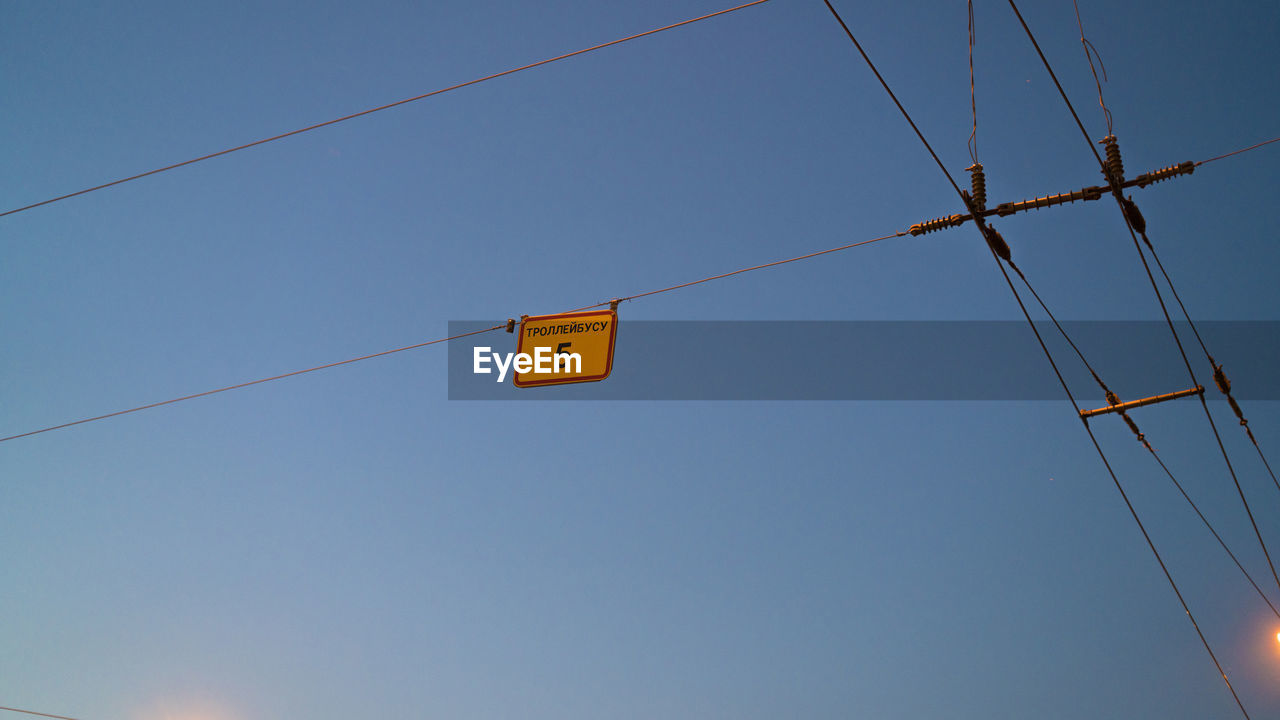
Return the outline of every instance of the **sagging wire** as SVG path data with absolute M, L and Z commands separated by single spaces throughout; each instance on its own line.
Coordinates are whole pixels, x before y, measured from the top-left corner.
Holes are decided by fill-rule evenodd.
M 1078 0 L 1073 0 L 1074 7 L 1080 34 L 1080 39 L 1097 88 L 1099 104 L 1104 115 L 1108 135 L 1113 135 L 1113 120 L 1112 115 L 1106 104 L 1103 96 L 1102 83 L 1107 81 L 1107 73 L 1100 54 L 1094 45 L 1086 38 L 1078 4 Z M 1093 64 L 1095 56 L 1102 71 L 1102 79 L 1099 80 L 1097 67 Z
M 278 380 L 446 342 L 474 335 L 500 330 L 513 331 L 514 320 L 510 319 L 505 322 L 491 327 L 340 361 L 192 394 L 105 414 L 25 432 L 0 438 L 1 443 L 56 430 L 124 415 Z M 606 301 L 566 311 L 574 312 L 608 306 L 616 310 L 618 303 L 668 292 L 745 273 L 817 257 L 908 235 L 905 230 L 874 238 L 801 255 L 747 267 L 670 286 L 622 297 L 616 297 Z
M 976 106 L 976 91 L 974 61 L 975 33 L 975 20 L 972 0 L 968 0 L 968 53 L 972 116 L 973 120 L 971 133 L 968 142 L 968 147 L 973 164 L 978 167 L 977 137 L 976 133 L 978 121 Z
M 137 180 L 315 130 L 457 90 L 631 41 L 727 14 L 765 3 L 770 0 L 752 0 L 739 5 L 620 38 L 455 84 L 442 88 L 307 126 L 158 168 L 23 206 L 0 212 L 0 218 Z

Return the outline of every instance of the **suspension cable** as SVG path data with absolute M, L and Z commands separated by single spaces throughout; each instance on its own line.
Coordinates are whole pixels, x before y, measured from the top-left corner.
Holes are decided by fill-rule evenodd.
M 1072 104 L 1029 26 L 1018 9 L 1015 0 L 1007 0 L 1011 6 L 1070 112 L 1099 163 L 1120 209 L 1127 228 L 1179 353 L 1194 386 L 1198 384 L 1185 349 L 1173 322 L 1163 297 L 1136 233 L 1135 218 L 1131 217 L 1130 207 L 1136 208 L 1131 199 L 1126 203 L 1121 188 L 1123 181 L 1123 166 L 1115 136 L 1109 134 L 1103 141 L 1107 151 L 1107 160 L 1103 161 L 1091 140 Z M 1203 394 L 1200 399 L 1205 416 L 1263 551 L 1276 584 L 1280 589 L 1280 578 L 1247 500 Z
M 854 35 L 829 0 L 823 0 L 830 12 L 835 18 L 919 138 L 971 213 L 975 214 L 975 225 L 982 231 L 994 258 L 1040 345 L 1078 415 L 1079 407 L 1064 380 L 1011 280 L 1000 259 L 1009 256 L 1008 246 L 993 229 L 986 225 L 983 219 L 975 213 L 969 198 L 958 186 L 907 112 L 898 100 Z M 1141 521 L 1092 431 L 1086 418 L 1081 420 L 1097 452 L 1156 559 L 1219 673 L 1231 693 L 1244 717 L 1248 720 L 1249 716 L 1240 699 L 1189 608 L 1177 585 Z
M 770 0 L 754 0 L 736 6 L 570 52 L 466 81 L 408 98 L 352 113 L 338 118 L 325 121 L 194 158 L 16 208 L 0 213 L 0 218 L 172 170 L 325 127 L 499 78 L 666 31 L 765 3 Z

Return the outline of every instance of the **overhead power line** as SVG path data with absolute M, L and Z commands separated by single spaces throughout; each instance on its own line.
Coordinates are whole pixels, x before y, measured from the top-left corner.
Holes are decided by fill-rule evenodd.
M 504 323 L 492 327 L 442 338 L 290 372 L 135 407 L 106 414 L 82 419 L 0 438 L 0 443 L 57 430 L 230 391 L 393 354 L 506 328 L 508 324 Z M 574 312 L 608 305 L 614 302 L 628 301 L 681 289 L 708 282 L 754 271 L 808 259 L 867 245 L 888 239 L 906 236 L 907 232 L 898 232 L 871 239 L 710 276 L 684 283 L 644 292 L 574 309 L 565 312 Z
M 858 41 L 829 0 L 823 1 L 895 104 L 959 196 L 981 232 L 1017 302 L 1078 415 L 1079 407 L 1027 310 L 1000 259 L 1012 264 L 1008 245 L 998 233 L 987 225 L 968 195 L 959 187 Z M 1114 471 L 1087 421 L 1084 426 L 1097 452 L 1142 534 L 1204 646 L 1246 720 L 1249 716 L 1177 585 Z
M 0 443 L 43 433 L 168 405 L 295 376 L 309 373 L 415 349 L 466 337 L 505 328 L 505 323 L 492 327 L 371 354 L 246 382 L 139 406 L 128 409 L 35 430 L 1 438 Z
M 614 302 L 624 302 L 681 289 L 715 280 L 726 278 L 736 275 L 829 254 L 862 246 L 889 239 L 906 236 L 908 232 L 898 232 L 871 239 L 785 259 L 739 269 L 729 272 L 710 276 L 680 284 L 627 296 L 617 298 L 568 311 L 573 312 L 592 309 L 610 304 Z
M 630 41 L 765 3 L 770 0 L 754 0 L 736 6 L 635 34 L 456 84 L 397 101 L 353 113 L 340 117 L 162 167 L 6 211 L 0 213 L 0 218 L 172 170 L 311 131 L 456 90 Z
M 1020 269 L 1011 265 L 1042 309 L 1100 387 L 1108 401 L 1109 407 L 1099 411 L 1081 413 L 1081 417 L 1104 412 L 1115 412 L 1119 414 L 1140 442 L 1146 449 L 1202 522 L 1271 611 L 1280 619 L 1280 612 L 1241 563 L 1237 557 L 1173 474 L 1124 408 L 1130 405 L 1136 406 L 1149 403 L 1159 398 L 1149 398 L 1131 403 L 1121 403 L 1119 399 L 1106 384 L 1081 351 Z M 1191 390 L 1172 395 L 1192 394 Z M 1198 387 L 1199 394 L 1203 394 L 1203 387 Z M 1267 459 L 1263 456 L 1264 465 Z
M 1189 504 L 1195 513 L 1220 545 L 1256 592 L 1276 616 L 1280 620 L 1280 612 L 1246 569 L 1202 512 L 1154 449 L 1149 444 L 1145 443 L 1146 448 L 1182 496 Z
M 1123 163 L 1115 136 L 1110 134 L 1101 142 L 1106 146 L 1107 160 L 1102 159 L 1084 127 L 1070 99 L 1063 88 L 1035 36 L 1013 0 L 1008 0 L 1010 5 L 1055 85 L 1068 110 L 1075 120 L 1088 146 L 1097 159 L 1116 201 L 1173 339 L 1193 385 L 1199 384 L 1181 339 L 1175 327 L 1161 291 L 1137 237 L 1140 231 L 1147 247 L 1158 264 L 1173 295 L 1177 298 L 1176 290 L 1146 233 L 1146 223 L 1133 199 L 1124 197 L 1122 190 L 1124 179 Z M 1280 590 L 1280 577 L 1234 468 L 1203 394 L 1199 398 L 1205 416 L 1262 550 L 1276 585 Z M 1184 314 L 1196 336 L 1200 337 L 1190 316 L 1183 305 Z M 1220 370 L 1202 341 L 1201 345 L 1211 365 Z
M 1276 137 L 1238 150 L 1197 162 L 1197 166 L 1202 165 L 1256 149 L 1276 142 L 1280 142 L 1280 137 Z

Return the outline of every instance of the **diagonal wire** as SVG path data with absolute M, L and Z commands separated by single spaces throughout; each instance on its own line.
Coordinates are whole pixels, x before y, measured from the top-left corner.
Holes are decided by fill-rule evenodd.
M 770 0 L 755 0 L 736 6 L 617 39 L 463 82 L 408 98 L 353 113 L 340 117 L 162 167 L 6 211 L 0 213 L 3 217 L 165 172 L 318 129 L 456 90 L 598 50 L 765 3 Z
M 567 311 L 574 312 L 601 307 L 616 302 L 628 301 L 681 289 L 707 282 L 721 279 L 744 273 L 816 257 L 823 255 L 842 251 L 889 239 L 906 236 L 907 232 L 898 232 L 867 240 L 858 242 L 815 252 L 740 269 L 654 290 L 643 292 L 633 295 L 620 297 Z
M 1238 478 L 1204 396 L 1200 393 L 1199 397 L 1204 413 L 1245 510 L 1263 552 L 1269 568 L 1278 588 L 1280 588 L 1280 574 L 1278 574 L 1268 548 Z M 1135 236 L 1135 243 L 1166 320 L 1194 386 L 1199 384 L 1191 368 L 1189 360 L 1178 336 L 1141 246 L 1137 244 Z M 1130 233 L 1135 232 L 1126 215 L 1126 221 L 1129 225 Z
M 1276 616 L 1280 620 L 1280 612 L 1258 585 L 1198 507 L 1153 448 L 1148 444 L 1144 443 L 1152 456 L 1207 528 L 1255 590 Z
M 1010 266 L 1020 278 L 1028 290 L 1059 332 L 1105 393 L 1109 394 L 1110 390 L 1063 327 L 1018 266 L 1011 260 L 1007 261 Z
M 1196 163 L 1197 167 L 1202 165 L 1256 149 L 1276 142 L 1280 142 L 1280 136 L 1231 152 L 1204 160 Z
M 6 711 L 44 717 L 53 718 L 60 720 L 77 720 L 77 719 L 64 716 L 45 713 L 9 707 L 0 706 L 0 711 Z
M 957 193 L 964 199 L 964 194 L 936 153 L 878 70 L 845 22 L 832 5 L 830 0 L 823 0 L 829 10 L 843 29 L 873 73 L 906 120 L 928 152 Z M 970 205 L 969 201 L 965 200 L 966 205 Z M 974 208 L 970 208 L 971 214 Z
M 1138 253 L 1174 341 L 1193 385 L 1199 385 L 1182 342 L 1173 323 L 1162 294 L 1156 281 L 1134 227 L 1135 223 L 1128 210 L 1120 186 L 1120 178 L 1115 177 L 1108 169 L 1091 140 L 1080 119 L 1034 35 L 1013 0 L 1007 0 L 1015 13 L 1066 105 L 1081 131 L 1087 144 L 1097 159 L 1108 181 L 1134 245 Z M 1280 576 L 1277 572 L 1269 551 L 1247 500 L 1203 394 L 1199 398 L 1207 421 L 1256 535 L 1276 584 L 1280 589 Z
M 150 409 L 295 376 L 424 347 L 506 328 L 506 323 L 487 328 L 331 363 L 162 401 L 115 412 L 48 427 L 0 438 L 0 443 L 52 431 Z M 627 301 L 673 291 L 704 283 L 745 273 L 799 261 L 867 245 L 888 239 L 906 236 L 907 232 L 898 232 L 871 239 L 744 268 L 683 283 L 574 309 L 564 312 L 575 312 L 608 305 L 614 302 Z
M 1172 281 L 1159 258 L 1143 226 L 1140 232 L 1143 239 L 1172 294 L 1208 361 L 1215 371 L 1215 381 L 1221 373 L 1222 368 L 1215 360 L 1209 351 L 1194 322 L 1191 318 Z M 1240 418 L 1240 424 L 1254 447 L 1277 489 L 1280 490 L 1280 483 L 1266 456 L 1234 399 L 1230 393 L 1230 383 L 1225 381 L 1225 374 L 1218 383 L 1219 387 L 1228 399 Z
M 244 388 L 299 375 L 305 374 L 432 345 L 505 328 L 505 323 L 492 327 L 371 354 L 246 382 L 197 393 L 70 422 L 0 438 L 0 443 L 34 435 L 119 416 L 225 392 Z
M 1138 431 L 1137 427 L 1124 411 L 1120 411 L 1121 415 L 1131 427 L 1139 439 L 1174 485 L 1190 505 L 1200 519 L 1262 599 L 1280 620 L 1280 612 L 1258 585 L 1249 572 L 1245 569 L 1236 556 L 1185 490 L 1144 436 Z M 1008 264 L 1017 274 L 1040 306 L 1107 396 L 1108 402 L 1112 402 L 1113 394 L 1095 370 L 1023 273 L 1010 259 Z M 1255 439 L 1254 444 L 1269 472 L 1270 467 Z M 1253 435 L 1249 431 L 1249 437 L 1253 440 Z
M 982 231 L 995 260 L 1047 358 L 1078 415 L 1079 407 L 1051 355 L 994 248 L 991 236 L 981 216 L 977 215 L 968 197 L 958 186 L 875 66 L 854 35 L 829 0 L 823 0 L 825 4 L 908 122 L 964 203 L 975 216 L 975 225 Z M 1097 452 L 1161 568 L 1214 664 L 1245 718 L 1249 718 L 1248 713 L 1213 651 L 1179 589 L 1117 477 L 1086 419 L 1081 418 L 1086 430 Z

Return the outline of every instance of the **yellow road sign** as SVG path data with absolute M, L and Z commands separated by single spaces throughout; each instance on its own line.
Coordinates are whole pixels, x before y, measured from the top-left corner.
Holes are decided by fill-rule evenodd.
M 611 372 L 616 333 L 617 315 L 612 309 L 553 315 L 524 317 L 520 324 L 515 360 L 513 385 L 523 388 L 559 384 L 599 381 L 605 379 Z

